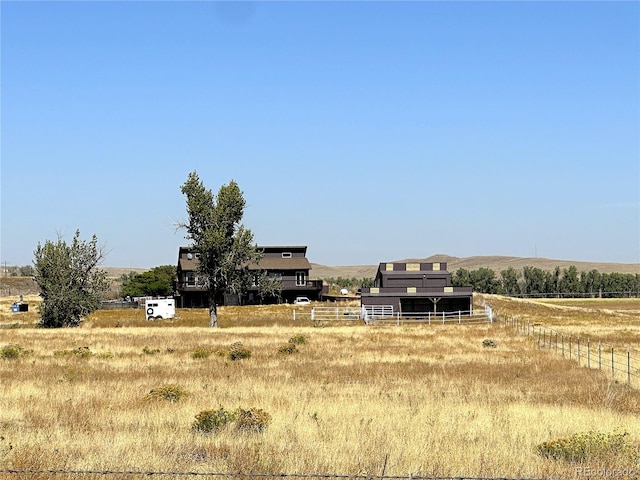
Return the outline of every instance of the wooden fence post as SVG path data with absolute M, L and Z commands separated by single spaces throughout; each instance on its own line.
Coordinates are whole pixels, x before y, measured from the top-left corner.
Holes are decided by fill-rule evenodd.
M 580 338 L 578 335 L 577 342 L 577 357 L 578 365 L 581 365 L 581 359 L 580 342 Z
M 590 368 L 591 368 L 590 363 L 590 338 L 588 338 L 587 341 L 587 367 Z
M 570 335 L 569 338 L 569 358 L 571 361 L 572 357 L 572 335 Z
M 614 348 L 612 344 L 611 349 L 611 360 L 612 376 L 616 375 L 615 374 L 614 356 Z

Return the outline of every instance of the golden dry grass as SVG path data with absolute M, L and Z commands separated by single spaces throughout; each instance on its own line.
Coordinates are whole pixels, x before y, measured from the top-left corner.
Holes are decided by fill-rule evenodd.
M 291 323 L 291 306 L 221 310 L 221 329 L 207 329 L 207 311 L 180 311 L 176 321 L 146 322 L 134 311 L 96 312 L 79 329 L 33 329 L 26 321 L 22 328 L 0 328 L 0 345 L 17 344 L 31 352 L 16 360 L 0 359 L 0 468 L 27 469 L 93 469 L 208 472 L 335 473 L 404 475 L 564 478 L 576 478 L 576 465 L 540 458 L 534 448 L 541 442 L 591 430 L 610 432 L 624 428 L 636 443 L 640 438 L 640 393 L 610 379 L 601 372 L 586 369 L 559 357 L 540 350 L 530 338 L 515 335 L 502 324 L 369 327 L 363 325 L 312 327 L 309 322 Z M 272 424 L 261 434 L 246 434 L 230 428 L 210 436 L 190 430 L 197 413 L 222 406 L 228 409 L 258 407 L 271 414 Z M 167 383 L 181 386 L 189 395 L 178 403 L 148 399 L 149 391 Z M 240 341 L 253 355 L 237 362 L 217 353 Z M 613 457 L 591 467 L 640 468 L 635 459 Z M 303 335 L 307 341 L 298 345 L 298 353 L 283 356 L 278 349 L 295 335 Z M 207 358 L 193 358 L 197 349 L 215 352 Z M 482 347 L 486 338 L 495 340 L 497 348 Z M 532 303 L 533 310 L 546 306 Z M 27 478 L 48 478 L 33 474 Z

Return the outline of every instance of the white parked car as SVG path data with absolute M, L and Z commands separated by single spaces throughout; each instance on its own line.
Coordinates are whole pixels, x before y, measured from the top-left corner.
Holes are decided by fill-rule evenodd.
M 298 297 L 294 300 L 294 304 L 299 305 L 306 305 L 311 303 L 310 299 L 307 297 Z

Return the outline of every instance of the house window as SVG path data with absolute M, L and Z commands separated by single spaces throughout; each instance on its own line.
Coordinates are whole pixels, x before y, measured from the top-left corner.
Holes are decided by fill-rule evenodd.
M 420 264 L 418 263 L 407 263 L 406 266 L 406 271 L 419 271 L 420 269 Z
M 306 284 L 306 272 L 302 271 L 298 271 L 297 273 L 296 271 L 296 286 L 305 286 Z
M 185 276 L 186 284 L 189 286 L 194 286 L 196 282 L 196 278 L 194 273 L 192 272 L 188 272 Z
M 292 253 L 290 252 L 282 252 L 282 258 L 292 258 Z
M 270 272 L 268 274 L 269 279 L 270 278 L 272 278 L 278 280 L 282 280 L 282 273 Z
M 259 276 L 257 275 L 253 275 L 252 280 L 252 286 L 254 287 L 258 286 L 259 282 Z

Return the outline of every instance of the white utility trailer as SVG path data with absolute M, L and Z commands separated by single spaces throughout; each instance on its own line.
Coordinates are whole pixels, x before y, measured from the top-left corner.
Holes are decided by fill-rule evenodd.
M 175 301 L 172 297 L 167 299 L 145 299 L 145 311 L 147 320 L 162 319 L 170 319 L 175 317 Z

